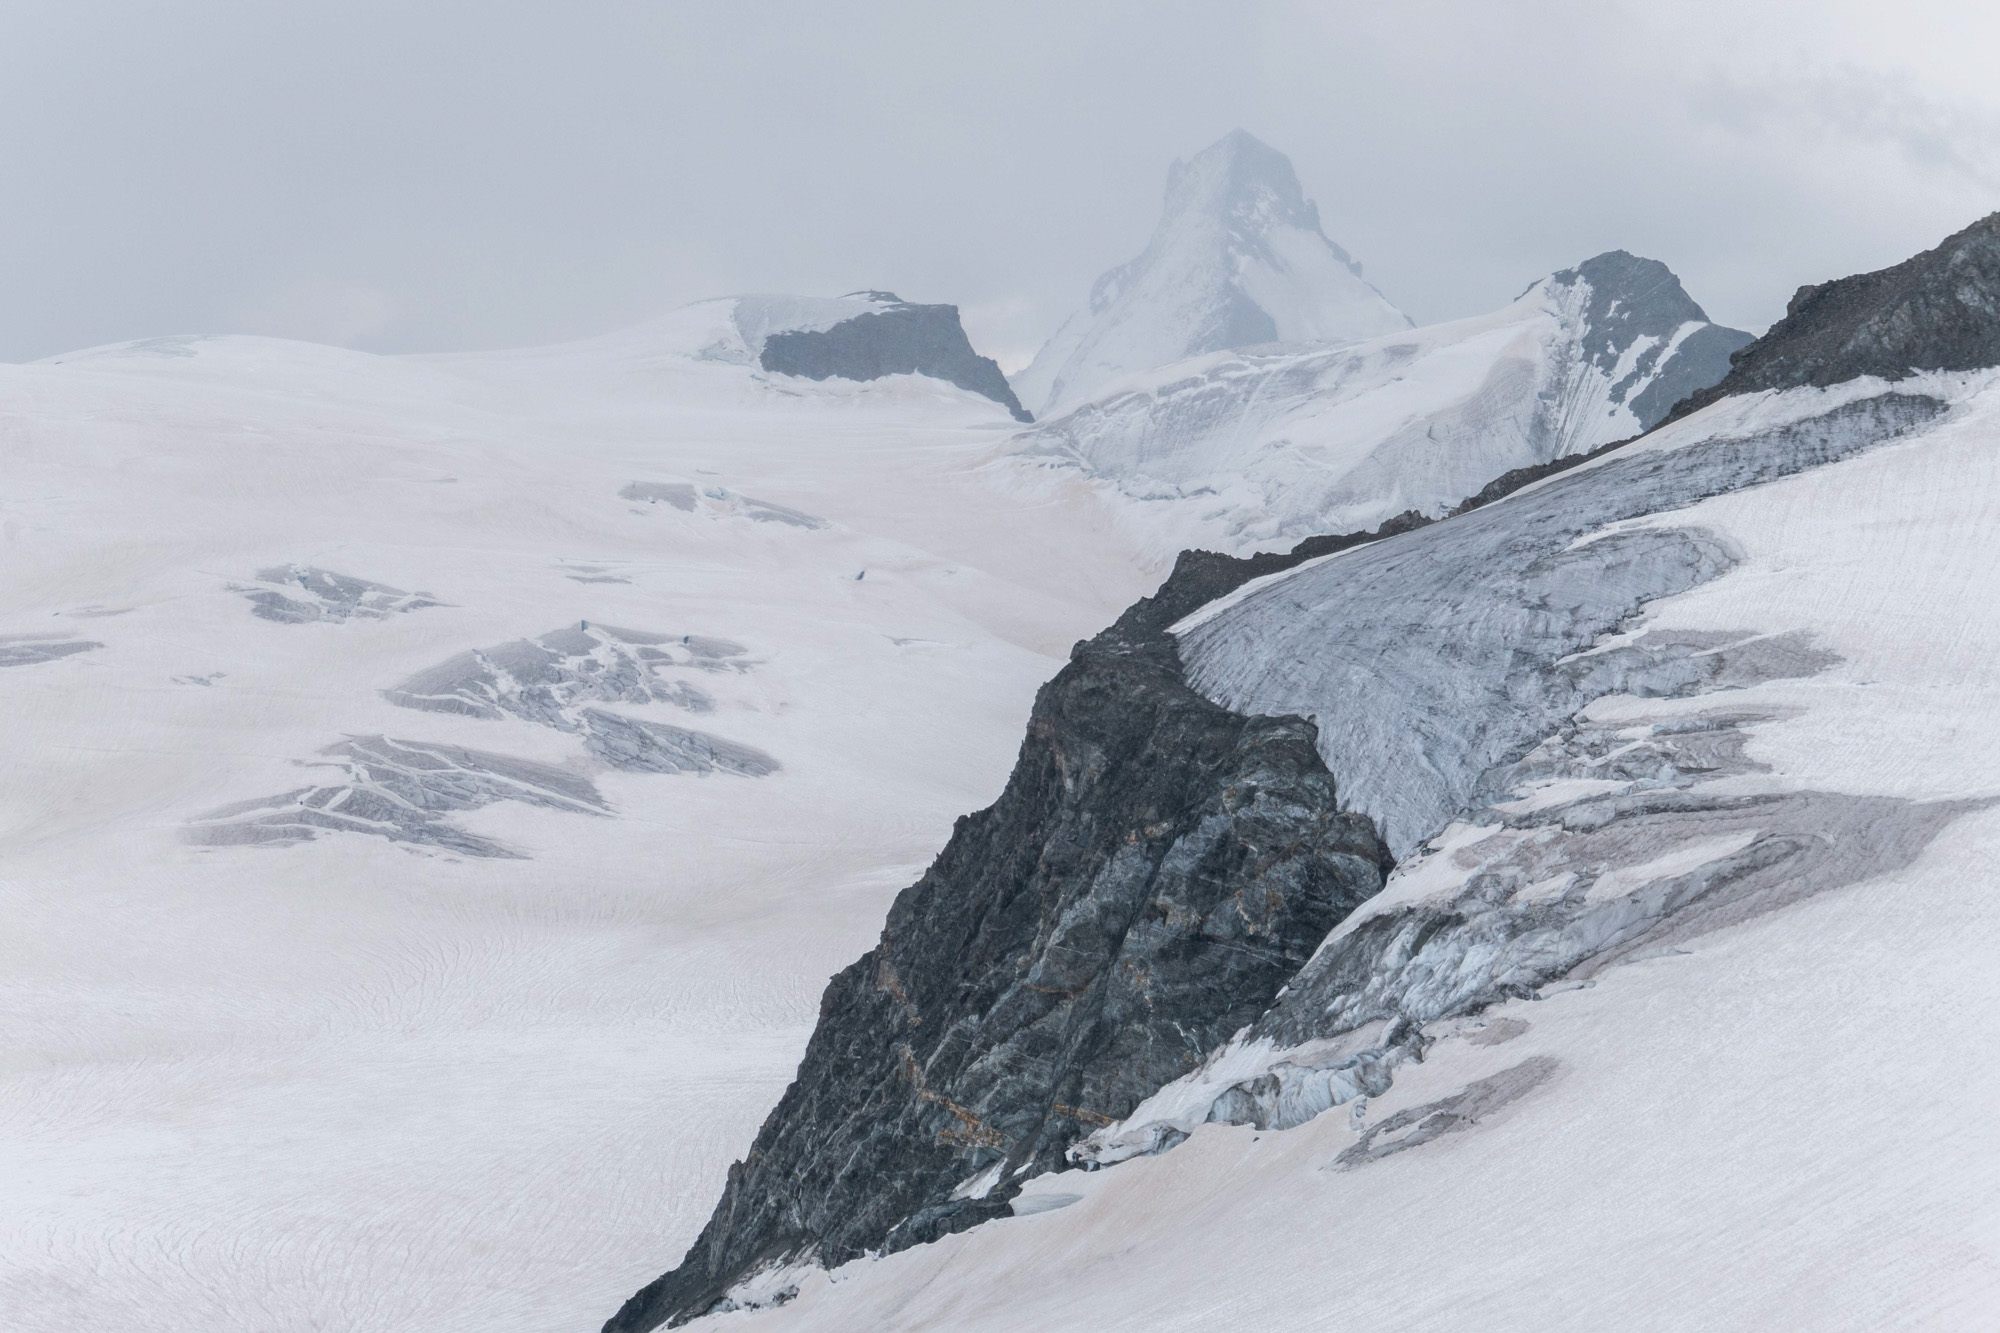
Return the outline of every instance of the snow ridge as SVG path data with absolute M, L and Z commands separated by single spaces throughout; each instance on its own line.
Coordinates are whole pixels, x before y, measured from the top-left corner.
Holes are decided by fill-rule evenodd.
M 1499 312 L 1335 347 L 1279 348 L 1191 359 L 1108 385 L 1098 398 L 1022 436 L 1022 455 L 1079 467 L 1138 500 L 1193 507 L 1207 526 L 1193 536 L 1203 544 L 1235 552 L 1320 532 L 1367 529 L 1409 509 L 1436 518 L 1496 477 L 1638 435 L 1661 419 L 1678 399 L 1721 378 L 1748 334 L 1712 324 L 1665 264 L 1614 250 L 1540 280 Z

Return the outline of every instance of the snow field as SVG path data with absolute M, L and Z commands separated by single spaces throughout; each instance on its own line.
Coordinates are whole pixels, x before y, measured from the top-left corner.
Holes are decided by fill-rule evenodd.
M 803 1277 L 793 1304 L 732 1318 L 746 1329 L 1326 1328 L 1979 1328 L 2000 1300 L 2000 1167 L 1990 1116 L 2000 1072 L 1982 1056 L 2000 1034 L 1990 997 L 2000 942 L 2000 771 L 1992 762 L 2000 709 L 2000 392 L 1972 376 L 1931 384 L 1958 405 L 1912 436 L 1849 459 L 1641 521 L 1715 532 L 1744 558 L 1722 577 L 1650 604 L 1636 632 L 1805 632 L 1841 660 L 1818 672 L 1678 701 L 1603 697 L 1586 711 L 1599 724 L 1727 706 L 1754 714 L 1748 753 L 1770 771 L 1723 780 L 1744 791 L 1841 793 L 1956 802 L 1959 813 L 1910 865 L 1602 972 L 1592 983 L 1553 985 L 1444 1033 L 1423 1062 L 1401 1065 L 1389 1092 L 1278 1133 L 1211 1123 L 1163 1155 L 1037 1180 L 1029 1194 L 1079 1198 L 885 1258 Z M 1525 1070 L 1513 1097 L 1407 1150 L 1359 1162 L 1349 1150 L 1429 1107 L 1463 1105 L 1466 1091 Z M 1681 435 L 1799 405 L 1722 403 Z M 1397 872 L 1415 882 L 1435 868 L 1427 857 Z
M 1082 484 L 1019 500 L 978 470 L 1007 421 L 991 403 L 915 378 L 803 387 L 697 357 L 716 312 L 697 307 L 635 332 L 564 348 L 476 357 L 390 359 L 256 339 L 174 340 L 0 369 L 0 634 L 67 632 L 104 646 L 0 671 L 0 921 L 0 1309 L 10 1330 L 473 1330 L 592 1328 L 694 1236 L 731 1162 L 791 1076 L 826 977 L 872 943 L 889 898 L 920 872 L 958 814 L 991 801 L 1011 764 L 1032 694 L 1073 642 L 1151 586 L 1159 565 Z M 784 766 L 768 777 L 627 774 L 592 765 L 575 736 L 511 717 L 496 721 L 395 707 L 378 692 L 455 655 L 585 621 L 740 642 L 748 670 L 678 673 L 715 697 L 714 711 L 610 707 L 764 749 Z M 343 833 L 288 847 L 195 847 L 183 828 L 217 807 L 324 781 L 317 752 L 351 734 L 452 744 L 556 766 L 593 781 L 613 812 L 600 817 L 504 802 L 447 818 L 526 857 L 475 860 Z M 432 596 L 443 604 L 372 619 L 272 624 L 232 585 L 293 562 Z M 632 481 L 690 484 L 725 497 L 691 512 L 619 498 Z M 821 530 L 758 520 L 743 496 L 828 519 Z

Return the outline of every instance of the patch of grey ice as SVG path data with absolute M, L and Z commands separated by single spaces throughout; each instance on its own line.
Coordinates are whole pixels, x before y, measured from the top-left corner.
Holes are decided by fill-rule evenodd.
M 231 584 L 230 589 L 245 595 L 257 617 L 278 623 L 295 624 L 322 621 L 342 622 L 351 619 L 382 619 L 397 614 L 443 605 L 426 592 L 411 592 L 309 565 L 293 564 L 259 570 L 255 577 L 265 587 Z
M 103 643 L 74 637 L 66 633 L 0 635 L 0 668 L 43 663 L 104 647 Z
M 1331 1169 L 1351 1169 L 1470 1128 L 1553 1079 L 1560 1070 L 1560 1062 L 1546 1055 L 1532 1057 L 1494 1075 L 1473 1082 L 1460 1092 L 1427 1104 L 1403 1110 L 1366 1129 L 1355 1144 L 1342 1152 L 1329 1164 Z
M 367 833 L 394 841 L 478 858 L 518 858 L 521 853 L 452 825 L 442 816 L 510 800 L 553 809 L 602 815 L 610 810 L 589 779 L 558 767 L 462 747 L 373 735 L 350 737 L 322 751 L 323 758 L 308 765 L 339 770 L 338 779 L 224 807 L 191 822 L 185 833 L 191 842 L 211 846 L 292 844 L 335 831 Z
M 762 523 L 777 523 L 809 530 L 819 530 L 830 526 L 828 520 L 795 508 L 747 496 L 719 486 L 698 487 L 690 483 L 633 481 L 620 489 L 618 496 L 628 501 L 650 505 L 664 504 L 679 511 L 690 513 L 701 511 L 718 516 L 736 516 Z
M 714 699 L 693 681 L 663 678 L 667 670 L 748 670 L 752 665 L 741 645 L 697 635 L 672 636 L 580 621 L 539 636 L 460 653 L 382 692 L 386 700 L 403 707 L 489 719 L 512 716 L 574 734 L 590 730 L 581 710 L 587 703 L 668 704 L 696 714 L 713 711 Z

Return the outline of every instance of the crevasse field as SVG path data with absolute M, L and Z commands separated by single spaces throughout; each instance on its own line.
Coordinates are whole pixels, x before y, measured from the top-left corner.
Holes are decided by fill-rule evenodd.
M 1834 858 L 1727 923 L 1440 1028 L 1423 1061 L 1401 1066 L 1390 1089 L 1280 1130 L 1200 1121 L 1214 1092 L 1295 1052 L 1226 1049 L 1183 1083 L 1210 1086 L 1197 1104 L 1172 1083 L 1109 1136 L 1196 1104 L 1190 1137 L 1160 1155 L 1034 1179 L 1006 1219 L 883 1258 L 782 1275 L 800 1289 L 789 1305 L 724 1317 L 744 1330 L 1325 1329 L 1983 1329 L 2000 1307 L 2000 1167 L 1992 1150 L 2000 1021 L 1992 1001 L 1993 958 L 2000 955 L 2000 621 L 2000 396 L 1991 373 L 1917 377 L 1903 386 L 1952 404 L 1941 417 L 1853 457 L 1635 520 L 1639 528 L 1699 532 L 1731 552 L 1734 568 L 1690 591 L 1658 599 L 1622 634 L 1808 641 L 1818 646 L 1809 669 L 1682 697 L 1603 696 L 1575 724 L 1644 739 L 1706 715 L 1747 727 L 1746 765 L 1708 778 L 1755 834 L 1799 801 L 1869 799 L 1938 820 L 1907 865 L 1858 879 L 1837 872 L 1853 829 L 1825 836 Z M 1317 663 L 1285 650 L 1284 636 L 1352 563 L 1393 558 L 1387 543 L 1334 555 L 1251 585 L 1176 627 L 1197 677 L 1241 707 L 1328 707 L 1324 746 L 1341 744 L 1340 696 L 1315 698 Z M 1865 378 L 1836 388 L 1730 398 L 1588 468 L 1645 468 L 1649 456 L 1778 430 L 1887 387 Z M 1344 925 L 1426 901 L 1448 902 L 1516 836 L 1558 849 L 1588 824 L 1515 833 L 1478 820 L 1452 825 Z M 1742 836 L 1671 843 L 1596 879 L 1589 898 L 1608 910 L 1745 845 Z M 1631 787 L 1633 774 L 1551 781 L 1502 813 Z M 1530 488 L 1480 513 L 1501 529 L 1538 499 Z M 1471 525 L 1428 529 L 1446 551 Z M 1424 592 L 1422 562 L 1404 569 L 1411 595 Z M 1628 522 L 1577 539 L 1577 547 L 1635 527 Z M 1570 473 L 1567 491 L 1587 494 L 1590 476 Z M 1235 627 L 1203 642 L 1202 621 Z
M 591 1329 L 694 1236 L 733 1160 L 792 1074 L 827 976 L 869 946 L 890 897 L 921 870 L 959 814 L 990 801 L 1007 775 L 1033 692 L 1069 648 L 1154 584 L 1174 549 L 1080 477 L 992 462 L 1013 425 L 995 404 L 926 379 L 772 385 L 745 367 L 690 355 L 732 331 L 725 302 L 592 343 L 519 353 L 399 359 L 251 338 L 153 340 L 0 369 L 0 725 L 9 762 L 0 769 L 0 1299 L 9 1330 L 518 1330 Z M 761 753 L 780 767 L 701 770 L 716 751 Z

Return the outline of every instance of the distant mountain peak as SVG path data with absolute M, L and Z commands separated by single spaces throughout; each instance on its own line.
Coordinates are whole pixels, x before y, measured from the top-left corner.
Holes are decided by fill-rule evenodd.
M 1042 409 L 1081 402 L 1111 380 L 1195 355 L 1274 342 L 1344 342 L 1407 329 L 1412 323 L 1361 276 L 1361 265 L 1322 232 L 1318 208 L 1304 193 L 1289 158 L 1239 128 L 1169 171 L 1161 219 L 1144 253 L 1098 278 L 1085 308 L 1072 316 L 1020 377 L 1016 386 L 1026 401 Z
M 1282 224 L 1317 231 L 1321 227 L 1317 204 L 1306 198 L 1289 158 L 1239 128 L 1186 162 L 1176 160 L 1170 168 L 1164 200 L 1166 217 L 1193 212 L 1217 216 L 1244 234 L 1253 236 L 1270 226 Z M 1351 265 L 1343 250 L 1329 241 L 1329 245 Z
M 1532 284 L 1524 298 L 1539 292 L 1567 310 L 1581 363 L 1605 376 L 1605 399 L 1613 407 L 1626 406 L 1640 429 L 1649 429 L 1663 419 L 1679 400 L 1716 382 L 1728 372 L 1730 355 L 1753 340 L 1749 333 L 1714 324 L 1666 263 L 1614 249 Z

